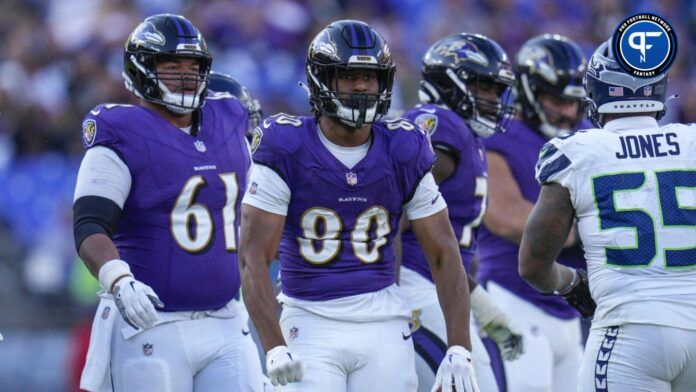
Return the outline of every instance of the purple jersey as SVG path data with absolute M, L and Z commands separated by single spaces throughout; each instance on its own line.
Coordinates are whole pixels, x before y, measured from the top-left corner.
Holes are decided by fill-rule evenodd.
M 556 317 L 567 319 L 577 317 L 577 312 L 557 296 L 543 295 L 529 285 L 518 275 L 518 259 L 519 245 L 493 234 L 482 225 L 479 238 L 479 253 L 480 267 L 477 278 L 482 282 L 493 281 L 538 306 L 548 313 Z M 511 122 L 505 135 L 495 135 L 484 141 L 488 151 L 498 153 L 505 159 L 516 182 L 524 198 L 530 202 L 535 203 L 539 195 L 541 188 L 535 178 L 535 168 L 539 152 L 543 146 L 548 140 L 539 133 L 531 129 L 521 121 L 516 120 Z M 559 262 L 568 265 L 579 266 L 584 265 L 584 259 L 580 249 L 571 248 L 561 253 L 558 258 Z
M 244 191 L 250 160 L 244 137 L 247 126 L 246 110 L 236 99 L 218 96 L 207 100 L 201 111 L 200 132 L 195 136 L 185 133 L 154 112 L 140 106 L 106 104 L 98 106 L 87 115 L 83 123 L 83 141 L 86 149 L 99 145 L 114 150 L 128 167 L 132 178 L 132 184 L 113 238 L 122 259 L 128 263 L 136 279 L 152 287 L 165 305 L 164 311 L 209 310 L 220 308 L 236 296 L 240 285 L 236 248 L 241 197 Z
M 376 291 L 395 283 L 396 272 L 395 257 L 392 242 L 398 227 L 403 205 L 409 201 L 422 177 L 428 173 L 434 162 L 434 156 L 426 135 L 412 123 L 402 119 L 384 122 L 377 122 L 372 125 L 372 143 L 366 156 L 351 169 L 347 168 L 328 151 L 319 138 L 317 123 L 315 117 L 297 117 L 280 114 L 264 120 L 261 138 L 253 156 L 254 162 L 272 168 L 284 179 L 292 193 L 279 250 L 283 293 L 294 298 L 308 300 L 328 300 Z
M 434 105 L 423 105 L 404 113 L 404 117 L 413 121 L 429 133 L 433 147 L 440 150 L 453 157 L 456 167 L 452 175 L 439 184 L 439 189 L 448 206 L 449 218 L 455 234 L 459 238 L 460 251 L 463 263 L 468 271 L 476 253 L 478 227 L 482 214 L 485 210 L 485 196 L 487 188 L 487 169 L 484 146 L 480 138 L 474 134 L 459 115 L 449 109 Z M 403 265 L 432 281 L 429 265 L 418 243 L 412 230 L 408 229 L 402 234 Z

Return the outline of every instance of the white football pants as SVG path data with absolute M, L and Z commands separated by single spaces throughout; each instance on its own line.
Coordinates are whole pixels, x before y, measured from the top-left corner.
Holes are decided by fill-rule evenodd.
M 583 363 L 580 373 L 580 385 L 577 391 L 584 392 L 679 392 L 696 391 L 696 330 L 688 330 L 672 327 L 642 324 L 626 324 L 626 325 L 592 329 L 588 339 Z
M 359 323 L 329 319 L 296 307 L 284 306 L 280 321 L 281 328 L 286 342 L 292 353 L 302 360 L 305 365 L 304 377 L 301 382 L 291 383 L 284 387 L 276 387 L 278 391 L 317 392 L 415 392 L 417 388 L 417 379 L 415 371 L 415 354 L 408 322 L 403 318 L 396 318 L 392 320 Z
M 246 317 L 242 315 L 226 319 L 211 317 L 165 323 L 144 331 L 128 339 L 124 338 L 120 330 L 127 325 L 116 310 L 118 318 L 114 326 L 111 350 L 111 378 L 115 392 L 189 391 L 220 391 L 249 392 L 264 391 L 264 379 L 256 347 L 250 336 Z
M 540 308 L 510 292 L 494 282 L 489 282 L 486 289 L 496 302 L 514 321 L 523 334 L 524 342 L 524 354 L 514 361 L 504 361 L 504 367 L 508 392 L 566 392 L 575 390 L 578 384 L 578 370 L 581 366 L 583 353 L 580 318 L 565 320 L 548 314 Z
M 400 271 L 400 286 L 405 296 L 413 306 L 411 325 L 416 353 L 416 369 L 418 377 L 418 392 L 430 392 L 435 380 L 435 376 L 442 360 L 447 350 L 446 323 L 439 302 L 434 284 L 417 273 L 403 266 Z M 470 318 L 470 334 L 472 345 L 472 359 L 479 388 L 481 392 L 498 392 L 498 387 L 491 366 L 489 355 L 479 336 L 477 327 L 472 314 Z

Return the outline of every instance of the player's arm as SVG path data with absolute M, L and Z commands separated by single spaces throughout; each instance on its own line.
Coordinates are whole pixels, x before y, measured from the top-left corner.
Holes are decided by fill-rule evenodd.
M 462 346 L 471 351 L 471 343 L 469 333 L 469 291 L 466 274 L 461 259 L 456 239 L 449 220 L 447 209 L 446 208 L 432 215 L 411 221 L 411 226 L 418 241 L 429 263 L 433 279 L 436 285 L 439 301 L 445 316 L 449 346 Z
M 434 214 L 411 221 L 413 231 L 430 265 L 431 272 L 435 283 L 439 301 L 445 319 L 448 343 L 448 349 L 444 358 L 438 369 L 432 391 L 445 386 L 445 390 L 450 390 L 453 383 L 459 385 L 472 385 L 472 390 L 477 390 L 471 355 L 471 343 L 469 327 L 469 290 L 466 277 L 466 273 L 462 263 L 457 241 L 449 221 L 448 210 L 445 208 Z
M 456 169 L 457 165 L 456 159 L 456 155 L 443 149 L 436 145 L 435 144 L 434 148 L 436 159 L 435 163 L 433 167 L 432 171 L 435 181 L 438 185 L 448 178 L 453 175 Z
M 574 219 L 574 209 L 572 205 L 569 190 L 557 183 L 551 183 L 542 184 L 541 193 L 530 215 L 525 228 L 519 252 L 519 275 L 532 286 L 543 293 L 555 293 L 563 296 L 571 305 L 575 307 L 585 316 L 591 315 L 594 311 L 594 303 L 589 294 L 589 289 L 586 276 L 571 268 L 554 261 L 562 249 L 572 227 Z
M 245 304 L 256 327 L 265 352 L 277 347 L 286 345 L 276 315 L 276 302 L 272 285 L 269 275 L 269 265 L 274 259 L 277 252 L 285 222 L 285 216 L 265 211 L 248 204 L 242 204 L 241 214 L 240 255 L 239 260 L 243 294 Z
M 520 244 L 527 220 L 534 206 L 531 202 L 524 198 L 519 187 L 516 182 L 506 161 L 499 153 L 487 151 L 489 195 L 489 205 L 483 220 L 487 228 L 493 233 L 514 243 Z M 562 246 L 567 247 L 574 245 L 577 241 L 576 230 L 570 230 Z
M 285 385 L 290 382 L 301 381 L 303 374 L 302 362 L 290 352 L 283 337 L 276 314 L 276 302 L 268 268 L 277 254 L 285 223 L 291 192 L 284 180 L 269 167 L 254 163 L 251 169 L 248 182 L 254 188 L 248 188 L 243 200 L 241 211 L 239 259 L 243 298 L 251 318 L 257 329 L 261 343 L 266 353 L 266 365 L 268 375 L 273 385 Z
M 404 214 L 399 221 L 399 229 L 393 240 L 393 245 L 395 254 L 396 280 L 397 284 L 401 283 L 400 282 L 400 271 L 402 263 L 403 256 L 402 239 L 402 234 L 410 225 L 410 223 Z
M 534 205 L 524 198 L 516 182 L 506 161 L 499 153 L 487 152 L 489 193 L 488 194 L 489 205 L 483 220 L 485 225 L 491 232 L 512 242 L 519 244 L 522 238 L 526 221 Z
M 151 288 L 134 279 L 127 263 L 120 259 L 120 255 L 111 238 L 116 228 L 123 205 L 130 191 L 131 179 L 129 170 L 116 153 L 105 147 L 96 147 L 87 151 L 79 169 L 73 207 L 74 222 L 73 226 L 76 249 L 89 270 L 98 280 L 103 290 L 114 294 L 116 304 L 125 321 L 135 328 L 150 328 L 158 319 L 156 308 L 162 308 L 163 304 Z

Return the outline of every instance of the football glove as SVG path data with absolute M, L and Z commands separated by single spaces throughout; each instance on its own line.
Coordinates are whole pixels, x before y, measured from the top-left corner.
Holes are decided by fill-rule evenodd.
M 479 392 L 471 357 L 471 353 L 463 347 L 459 346 L 453 346 L 448 349 L 442 362 L 437 372 L 435 382 L 430 392 L 437 392 L 440 387 L 442 392 Z
M 116 282 L 113 292 L 115 303 L 125 321 L 131 326 L 136 329 L 148 329 L 155 325 L 158 317 L 156 308 L 161 310 L 165 306 L 159 299 L 153 290 L 148 286 L 136 280 L 132 277 L 128 276 L 120 279 Z
M 158 318 L 157 313 L 155 308 L 162 309 L 164 305 L 150 287 L 134 279 L 128 264 L 124 261 L 119 259 L 115 259 L 107 262 L 99 268 L 98 276 L 100 285 L 104 291 L 112 293 L 117 307 L 125 321 L 131 326 L 136 329 L 145 329 L 153 326 Z
M 288 347 L 284 346 L 278 346 L 266 352 L 266 368 L 271 382 L 274 386 L 281 385 L 285 386 L 289 383 L 302 381 L 303 373 L 303 364 L 298 358 L 293 356 Z
M 589 283 L 586 271 L 577 268 L 574 272 L 574 277 L 570 284 L 564 289 L 553 293 L 564 298 L 567 303 L 573 307 L 585 318 L 591 317 L 594 315 L 596 308 L 596 304 L 591 295 L 589 287 Z
M 518 358 L 524 351 L 522 335 L 510 327 L 509 319 L 503 311 L 493 300 L 483 287 L 479 285 L 470 294 L 471 307 L 483 333 L 487 335 L 496 342 L 500 350 L 501 356 L 504 360 L 512 361 Z

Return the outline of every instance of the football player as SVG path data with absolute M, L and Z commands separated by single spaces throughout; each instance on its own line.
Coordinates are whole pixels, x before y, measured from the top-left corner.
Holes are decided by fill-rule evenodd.
M 228 94 L 205 95 L 212 58 L 198 29 L 182 16 L 162 14 L 148 17 L 132 32 L 125 45 L 123 75 L 127 89 L 140 99 L 137 105 L 111 104 L 98 105 L 88 113 L 83 123 L 83 143 L 87 150 L 79 170 L 74 203 L 74 229 L 76 245 L 80 255 L 103 289 L 102 298 L 95 318 L 88 357 L 81 383 L 83 389 L 94 391 L 108 385 L 116 391 L 153 390 L 191 391 L 260 391 L 264 389 L 260 360 L 235 300 L 240 284 L 237 258 L 240 193 L 244 191 L 250 160 L 246 145 L 247 111 L 241 103 Z
M 231 76 L 227 74 L 211 71 L 209 77 L 208 90 L 215 92 L 226 92 L 237 98 L 246 108 L 249 120 L 249 125 L 247 129 L 247 137 L 250 137 L 253 129 L 259 125 L 263 115 L 262 109 L 259 101 L 254 98 L 248 89 Z
M 406 214 L 430 264 L 446 323 L 449 348 L 441 364 L 434 388 L 446 391 L 478 391 L 470 354 L 468 284 L 444 203 L 430 171 L 435 159 L 427 135 L 408 119 L 382 120 L 390 106 L 395 69 L 388 46 L 380 34 L 363 22 L 343 19 L 324 28 L 310 44 L 306 64 L 311 103 L 315 116 L 299 117 L 280 114 L 264 120 L 253 136 L 259 141 L 252 146 L 254 163 L 242 207 L 241 266 L 244 298 L 268 356 L 266 360 L 270 380 L 286 391 L 416 391 L 415 354 L 409 327 L 410 310 L 397 285 L 393 241 L 402 214 Z M 284 307 L 279 324 L 275 316 L 273 292 L 266 267 L 280 251 L 282 291 L 278 298 Z
M 514 315 L 516 326 L 520 327 L 525 340 L 525 352 L 516 362 L 504 361 L 505 382 L 509 391 L 565 391 L 575 386 L 582 355 L 580 320 L 576 311 L 559 298 L 541 295 L 522 280 L 518 273 L 518 250 L 525 223 L 541 188 L 534 179 L 534 168 L 540 148 L 552 137 L 575 128 L 581 117 L 581 100 L 584 95 L 582 76 L 586 66 L 586 61 L 578 45 L 567 38 L 557 35 L 542 35 L 529 40 L 520 48 L 515 61 L 518 84 L 518 98 L 522 108 L 522 118 L 511 122 L 504 136 L 496 135 L 484 140 L 488 164 L 489 204 L 479 236 L 478 256 L 480 260 L 479 281 L 486 282 L 487 290 L 503 310 Z M 572 248 L 559 257 L 560 261 L 580 266 L 584 261 L 580 249 Z M 567 245 L 572 246 L 577 236 L 570 234 Z
M 515 82 L 515 76 L 505 51 L 493 40 L 478 34 L 459 33 L 442 38 L 427 51 L 423 59 L 420 99 L 424 104 L 404 113 L 404 117 L 413 121 L 428 133 L 437 158 L 433 171 L 434 178 L 448 207 L 449 218 L 455 232 L 459 237 L 459 250 L 469 277 L 476 251 L 478 227 L 486 209 L 487 187 L 487 172 L 484 147 L 482 139 L 503 131 L 514 113 L 510 94 Z M 413 339 L 417 354 L 417 372 L 419 376 L 419 390 L 427 391 L 445 354 L 446 328 L 427 260 L 412 231 L 405 221 L 402 225 L 402 258 L 399 283 L 411 305 Z M 486 293 L 485 289 L 470 278 L 469 283 L 471 307 L 483 330 L 499 343 L 506 359 L 513 360 L 522 352 L 521 336 L 510 331 L 508 316 L 499 309 Z M 472 335 L 474 365 L 480 389 L 493 392 L 497 387 L 487 352 L 477 334 Z
M 696 126 L 680 124 L 658 125 L 657 121 L 664 115 L 668 80 L 665 72 L 649 78 L 634 77 L 619 67 L 607 41 L 591 57 L 585 80 L 590 117 L 598 128 L 551 140 L 542 150 L 536 168 L 536 177 L 543 188 L 526 226 L 520 250 L 520 274 L 540 292 L 562 295 L 582 312 L 594 317 L 580 373 L 580 391 L 694 391 L 696 385 Z M 575 218 L 586 256 L 590 281 L 585 273 L 554 262 L 560 252 Z

